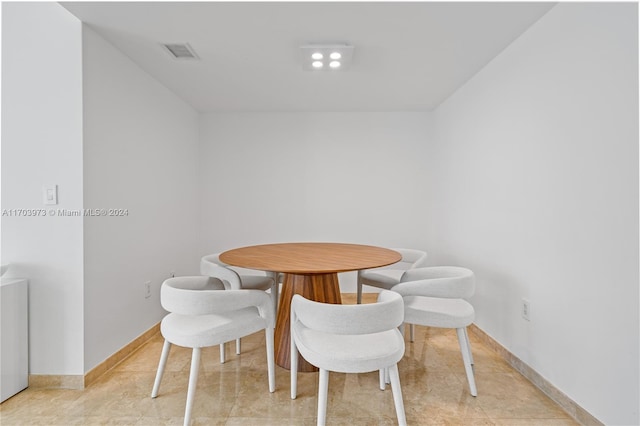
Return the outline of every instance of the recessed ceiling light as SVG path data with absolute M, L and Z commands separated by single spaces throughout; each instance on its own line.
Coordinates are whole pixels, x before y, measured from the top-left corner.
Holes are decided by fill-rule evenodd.
M 332 44 L 311 44 L 300 46 L 300 59 L 302 63 L 303 70 L 312 71 L 334 72 L 341 71 L 348 69 L 353 56 L 354 47 L 347 44 L 334 43 Z M 326 60 L 330 58 L 330 61 Z

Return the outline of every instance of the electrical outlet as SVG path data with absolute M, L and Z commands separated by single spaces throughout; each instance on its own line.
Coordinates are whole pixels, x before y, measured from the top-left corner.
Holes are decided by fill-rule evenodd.
M 151 297 L 151 281 L 147 281 L 144 283 L 145 295 L 145 299 L 147 299 Z
M 526 299 L 523 298 L 522 301 L 521 313 L 522 317 L 523 318 L 528 321 L 530 321 L 530 302 Z

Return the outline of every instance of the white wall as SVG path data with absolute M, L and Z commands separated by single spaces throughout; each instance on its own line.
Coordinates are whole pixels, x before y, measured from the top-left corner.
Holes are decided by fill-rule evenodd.
M 198 115 L 195 111 L 89 28 L 83 28 L 84 79 L 84 191 L 85 209 L 127 209 L 127 215 L 120 217 L 86 217 L 84 230 L 85 258 L 85 372 L 91 369 L 159 321 L 165 313 L 160 306 L 159 289 L 162 282 L 174 272 L 178 275 L 198 274 L 199 258 L 197 252 L 200 202 L 198 196 Z M 145 299 L 144 284 L 147 280 L 152 282 L 152 297 Z
M 285 241 L 332 241 L 428 248 L 429 236 L 420 225 L 428 222 L 429 205 L 425 190 L 430 161 L 428 150 L 432 131 L 429 113 L 254 113 L 205 114 L 201 119 L 200 173 L 202 206 L 202 222 L 200 244 L 201 255 L 246 245 Z M 344 291 L 353 291 L 351 273 L 341 276 Z
M 56 3 L 3 3 L 2 45 L 2 209 L 83 209 L 82 180 L 82 88 L 81 23 Z M 83 226 L 81 217 L 20 217 L 2 216 L 2 263 L 12 263 L 8 276 L 29 278 L 30 374 L 83 375 Z M 44 206 L 41 187 L 46 184 L 58 184 L 59 205 Z
M 636 4 L 560 3 L 435 111 L 437 135 L 436 164 L 440 165 L 433 177 L 438 180 L 436 195 L 437 262 L 466 265 L 477 273 L 477 294 L 473 300 L 477 314 L 476 324 L 606 425 L 638 425 L 639 296 L 638 289 L 638 33 Z M 520 315 L 521 298 L 530 299 L 531 322 L 524 321 Z

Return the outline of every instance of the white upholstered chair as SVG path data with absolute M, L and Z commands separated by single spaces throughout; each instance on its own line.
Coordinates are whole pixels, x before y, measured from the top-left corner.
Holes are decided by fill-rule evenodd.
M 406 421 L 397 364 L 403 356 L 405 348 L 403 338 L 397 327 L 403 323 L 403 300 L 397 293 L 382 291 L 376 304 L 349 305 L 329 304 L 311 301 L 299 295 L 294 295 L 291 304 L 290 324 L 291 328 L 291 398 L 295 400 L 297 392 L 297 376 L 298 354 L 320 370 L 319 380 L 317 425 L 325 425 L 326 414 L 329 371 L 348 373 L 359 373 L 388 370 L 398 422 L 401 425 L 406 425 Z M 381 389 L 384 389 L 384 383 L 381 379 Z
M 473 367 L 473 358 L 466 327 L 474 322 L 475 314 L 473 306 L 465 299 L 471 297 L 475 290 L 475 280 L 474 273 L 465 267 L 433 267 L 417 268 L 406 272 L 403 276 L 400 284 L 393 287 L 392 291 L 399 293 L 404 299 L 404 323 L 435 327 L 456 329 L 458 339 L 471 395 L 477 396 Z M 414 340 L 412 334 L 410 340 Z
M 274 315 L 277 311 L 278 295 L 279 286 L 276 278 L 277 274 L 266 273 L 261 272 L 254 274 L 241 274 L 241 272 L 246 271 L 242 268 L 234 268 L 222 262 L 219 258 L 219 253 L 203 256 L 200 263 L 200 274 L 215 278 L 222 283 L 225 289 L 242 289 L 269 290 L 274 308 Z M 220 362 L 225 363 L 225 342 L 220 345 Z M 238 356 L 241 352 L 241 340 L 236 338 L 236 353 Z
M 393 250 L 399 252 L 402 257 L 401 261 L 385 267 L 368 269 L 358 271 L 357 276 L 357 303 L 360 305 L 362 298 L 363 285 L 367 285 L 388 290 L 400 282 L 403 273 L 407 270 L 423 266 L 425 265 L 427 258 L 427 252 L 413 249 L 394 248 Z
M 164 370 L 170 350 L 171 344 L 192 348 L 192 355 L 184 421 L 184 426 L 189 425 L 197 382 L 201 348 L 217 345 L 225 341 L 249 335 L 261 330 L 265 329 L 269 391 L 273 393 L 275 389 L 274 336 L 274 325 L 275 321 L 271 301 L 263 291 L 251 290 L 220 290 L 217 285 L 211 283 L 210 277 L 189 277 L 170 278 L 163 283 L 161 289 L 161 303 L 164 309 L 170 312 L 161 322 L 161 333 L 165 339 L 151 396 L 153 398 L 157 397 Z

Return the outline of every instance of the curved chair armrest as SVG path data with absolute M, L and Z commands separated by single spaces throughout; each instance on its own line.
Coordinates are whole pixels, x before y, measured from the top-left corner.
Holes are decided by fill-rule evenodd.
M 402 257 L 400 264 L 405 264 L 405 267 L 399 269 L 411 269 L 415 268 L 422 267 L 426 264 L 428 256 L 427 252 L 422 250 L 403 248 L 393 248 L 391 249 L 400 253 Z M 394 265 L 389 266 L 394 269 L 398 269 Z
M 404 321 L 404 305 L 400 296 L 388 291 L 384 291 L 385 295 L 380 297 L 379 302 L 374 304 L 347 305 L 320 303 L 309 300 L 299 295 L 294 295 L 291 304 L 291 321 L 299 321 L 307 327 L 314 330 L 336 334 L 368 334 L 385 331 L 398 327 Z
M 241 279 L 238 273 L 220 263 L 216 263 L 217 255 L 209 255 L 201 258 L 200 267 L 200 273 L 203 275 L 218 279 L 223 283 L 226 289 L 237 290 L 241 289 Z
M 418 280 L 423 279 L 450 278 L 465 276 L 472 276 L 475 274 L 471 270 L 463 267 L 453 266 L 433 266 L 431 267 L 423 267 L 415 268 L 405 271 L 402 277 L 401 282 Z
M 392 291 L 399 293 L 403 296 L 420 296 L 450 298 L 469 298 L 475 293 L 475 278 L 473 272 L 464 268 L 446 269 L 437 267 L 435 268 L 420 268 L 409 270 L 404 273 L 400 283 L 393 287 Z
M 270 296 L 260 290 L 217 290 L 199 289 L 196 283 L 208 280 L 208 277 L 180 277 L 167 279 L 161 286 L 161 299 L 163 308 L 174 313 L 186 315 L 205 315 L 232 311 L 250 307 L 256 307 L 260 316 L 265 319 L 269 326 L 273 327 L 275 321 L 273 305 Z
M 422 267 L 427 263 L 428 254 L 424 251 L 412 249 L 397 249 L 395 250 L 400 251 L 403 257 L 412 258 L 412 266 L 408 269 L 413 269 L 417 268 Z
M 414 263 L 414 268 L 424 267 L 424 265 L 426 265 L 428 256 L 426 252 Z
M 229 266 L 220 261 L 218 254 L 209 254 L 211 255 L 206 255 L 201 258 L 200 265 L 200 271 L 201 275 L 207 275 L 206 271 L 210 268 L 209 264 L 213 264 L 219 266 Z
M 261 290 L 241 290 L 225 290 L 221 298 L 218 294 L 215 301 L 216 312 L 222 312 L 242 309 L 248 307 L 256 307 L 261 317 L 265 319 L 269 327 L 275 327 L 275 315 L 272 300 L 268 294 Z

